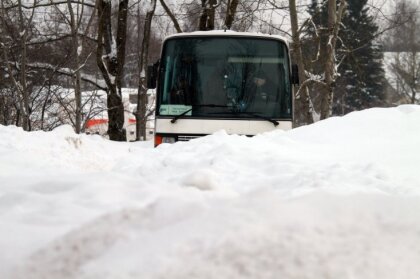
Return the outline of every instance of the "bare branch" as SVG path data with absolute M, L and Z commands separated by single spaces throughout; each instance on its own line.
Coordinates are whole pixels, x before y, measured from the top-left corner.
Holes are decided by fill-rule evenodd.
M 28 9 L 28 10 L 41 7 L 46 7 L 54 5 L 58 5 L 67 4 L 67 0 L 55 1 L 52 0 L 52 1 L 45 3 L 37 3 L 33 5 L 29 6 L 21 4 L 23 5 L 20 6 L 24 9 Z M 71 0 L 71 3 L 74 4 L 79 4 L 84 5 L 90 7 L 95 7 L 95 5 L 91 3 L 87 3 L 83 1 L 73 0 Z M 17 4 L 11 4 L 13 5 L 5 6 L 4 9 L 7 10 L 8 10 L 16 8 L 20 5 Z
M 182 33 L 183 32 L 179 25 L 178 21 L 174 15 L 166 4 L 164 0 L 160 0 L 160 3 L 164 9 L 167 14 L 170 18 L 173 23 L 175 28 L 178 33 Z

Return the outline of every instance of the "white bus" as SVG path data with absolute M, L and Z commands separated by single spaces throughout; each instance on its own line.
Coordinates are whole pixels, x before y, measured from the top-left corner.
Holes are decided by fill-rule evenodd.
M 208 31 L 176 34 L 168 37 L 164 40 L 160 61 L 148 67 L 147 78 L 149 88 L 157 88 L 155 123 L 155 147 L 161 143 L 172 143 L 178 141 L 185 141 L 210 134 L 223 129 L 229 134 L 253 135 L 276 129 L 288 130 L 292 128 L 293 114 L 293 84 L 298 83 L 297 67 L 291 66 L 288 42 L 280 36 L 226 31 Z

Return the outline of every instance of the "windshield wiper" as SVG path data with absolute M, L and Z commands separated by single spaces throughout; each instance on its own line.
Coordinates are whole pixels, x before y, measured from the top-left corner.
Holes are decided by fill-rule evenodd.
M 208 104 L 194 104 L 196 105 L 192 105 L 192 108 L 187 110 L 180 114 L 173 117 L 170 122 L 174 124 L 177 120 L 193 110 L 193 108 L 198 107 L 206 107 L 225 108 L 232 108 L 233 106 L 224 105 Z M 216 114 L 223 114 L 227 113 L 240 114 L 244 114 L 248 115 L 271 122 L 274 126 L 278 126 L 279 122 L 268 117 L 257 114 L 255 112 L 251 112 L 229 111 L 231 112 L 227 112 L 215 113 Z
M 198 107 L 207 107 L 224 108 L 229 108 L 233 106 L 222 105 L 210 104 L 193 104 L 191 108 L 178 115 L 177 115 L 171 119 L 170 123 L 175 123 L 177 120 L 193 110 L 193 108 Z
M 279 121 L 278 123 L 277 121 L 265 116 L 260 115 L 253 112 L 235 112 L 241 114 L 245 114 L 253 116 L 257 118 L 265 120 L 271 122 L 274 126 L 278 126 L 279 125 Z
M 252 116 L 256 118 L 265 120 L 271 122 L 274 126 L 278 126 L 279 124 L 279 122 L 268 117 L 257 114 L 254 112 L 253 112 L 229 111 L 230 112 L 213 113 L 214 114 L 224 114 L 228 113 L 235 114 L 244 114 Z

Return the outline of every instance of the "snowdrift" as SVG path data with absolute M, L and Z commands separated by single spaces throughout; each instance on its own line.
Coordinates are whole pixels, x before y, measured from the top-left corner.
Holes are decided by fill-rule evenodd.
M 222 131 L 207 137 L 171 145 L 165 143 L 154 150 L 151 143 L 117 143 L 107 141 L 97 136 L 77 135 L 66 125 L 51 132 L 24 132 L 20 128 L 0 126 L 0 278 L 55 278 L 334 278 L 418 278 L 420 271 L 420 160 L 420 107 L 407 105 L 396 108 L 372 109 L 333 118 L 287 132 L 271 132 L 254 137 L 230 136 Z

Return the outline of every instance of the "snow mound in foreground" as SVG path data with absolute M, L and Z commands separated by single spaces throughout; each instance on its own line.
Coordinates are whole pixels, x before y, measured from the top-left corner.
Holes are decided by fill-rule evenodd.
M 418 278 L 420 257 L 420 174 L 417 167 L 420 163 L 420 106 L 401 106 L 397 108 L 367 110 L 323 121 L 287 132 L 277 131 L 253 137 L 229 136 L 224 131 L 186 143 L 182 142 L 153 149 L 150 143 L 112 143 L 97 137 L 75 134 L 66 126 L 49 133 L 39 132 L 26 133 L 15 127 L 0 127 L 0 225 L 7 230 L 0 231 L 0 253 L 0 278 L 203 278 Z

